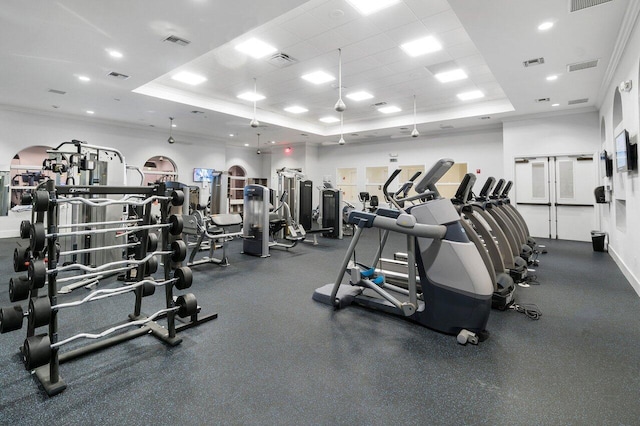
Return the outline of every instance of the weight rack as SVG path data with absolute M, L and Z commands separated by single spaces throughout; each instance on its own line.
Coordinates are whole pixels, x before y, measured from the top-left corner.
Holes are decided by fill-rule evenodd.
M 146 334 L 151 334 L 168 345 L 176 346 L 183 340 L 177 336 L 178 332 L 217 318 L 217 314 L 199 315 L 201 309 L 191 293 L 174 298 L 173 287 L 184 289 L 191 285 L 192 277 L 191 270 L 186 267 L 178 268 L 172 277 L 171 264 L 177 258 L 181 260 L 186 256 L 186 248 L 181 240 L 170 243 L 170 234 L 180 234 L 182 229 L 182 216 L 168 215 L 171 205 L 181 205 L 184 201 L 184 194 L 180 191 L 172 191 L 170 196 L 164 183 L 153 186 L 132 187 L 94 186 L 56 186 L 54 180 L 44 183 L 45 190 L 37 190 L 32 197 L 34 223 L 30 225 L 29 235 L 31 246 L 28 274 L 30 308 L 28 314 L 23 314 L 20 306 L 2 310 L 0 318 L 0 330 L 4 332 L 20 328 L 8 326 L 10 317 L 28 317 L 27 339 L 20 349 L 25 366 L 33 371 L 49 397 L 62 392 L 67 386 L 59 372 L 59 364 Z M 101 270 L 105 266 L 118 266 L 124 263 L 129 265 L 116 270 L 125 270 L 130 288 L 112 291 L 114 295 L 132 291 L 135 295 L 134 310 L 128 317 L 129 322 L 116 326 L 96 335 L 82 333 L 59 342 L 57 313 L 60 307 L 67 307 L 110 296 L 107 290 L 97 291 L 80 301 L 58 305 L 57 275 L 60 270 L 78 269 L 85 271 Z M 123 221 L 107 231 L 127 233 L 128 244 L 123 244 L 129 261 L 113 262 L 97 267 L 81 265 L 58 267 L 59 250 L 56 243 L 59 237 L 92 231 L 60 232 L 60 228 L 72 228 L 76 225 L 59 226 L 59 206 L 63 203 L 74 203 L 97 207 L 115 204 L 126 205 L 130 213 L 139 219 Z M 149 316 L 142 313 L 142 300 L 144 296 L 152 294 L 157 286 L 164 286 L 166 308 Z M 42 272 L 45 254 L 48 258 L 45 276 L 47 289 L 49 316 L 43 320 L 34 308 L 36 304 L 42 305 L 43 300 L 38 295 L 39 282 L 43 279 Z M 164 272 L 164 281 L 156 283 L 146 278 L 149 261 L 156 253 L 161 255 Z M 79 338 L 97 339 L 96 341 L 63 353 L 58 350 L 60 345 Z M 150 230 L 161 228 L 161 251 L 150 250 Z M 151 211 L 152 203 L 157 201 L 160 206 L 160 222 L 153 224 Z M 48 323 L 48 333 L 36 335 L 36 328 Z M 139 327 L 111 336 L 107 335 L 124 328 Z M 189 318 L 176 326 L 176 315 Z M 161 318 L 166 318 L 166 328 L 155 321 Z M 102 198 L 110 195 L 125 195 L 120 199 Z M 21 226 L 21 236 L 25 236 L 23 230 L 24 222 Z M 138 225 L 121 227 L 130 223 Z M 43 231 L 46 218 L 46 233 Z

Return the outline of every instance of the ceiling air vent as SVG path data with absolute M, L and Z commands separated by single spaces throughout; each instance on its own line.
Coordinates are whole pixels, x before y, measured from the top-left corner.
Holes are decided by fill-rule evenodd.
M 122 80 L 126 80 L 126 79 L 130 78 L 130 76 L 120 73 L 112 71 L 113 72 L 110 72 L 106 75 L 109 76 L 114 77 Z
M 440 129 L 453 129 L 454 127 L 455 126 L 449 125 L 439 125 Z
M 298 62 L 297 60 L 284 53 L 280 52 L 275 54 L 268 59 L 269 63 L 279 68 L 283 68 L 294 64 Z
M 570 0 L 570 12 L 574 12 L 609 2 L 613 0 Z
M 66 91 L 59 90 L 53 89 L 49 89 L 48 92 L 50 93 L 59 94 L 57 95 L 62 95 L 66 94 Z
M 568 101 L 568 105 L 574 105 L 579 104 L 586 103 L 590 100 L 587 98 L 582 98 L 580 99 L 576 99 Z
M 591 60 L 567 65 L 567 68 L 568 72 L 573 72 L 586 69 L 597 67 L 598 65 L 599 60 L 595 59 L 597 60 Z
M 189 111 L 193 114 L 204 114 L 204 111 L 196 110 L 191 110 L 193 111 Z
M 191 43 L 189 41 L 173 35 L 171 35 L 164 39 L 164 41 L 172 42 L 181 46 L 185 46 Z
M 374 107 L 378 107 L 386 105 L 387 103 L 383 101 L 384 102 L 379 102 L 372 105 Z
M 538 58 L 536 58 L 524 61 L 523 64 L 524 67 L 528 67 L 538 65 L 544 64 L 545 62 L 544 58 L 542 57 Z
M 540 98 L 533 100 L 537 103 L 549 102 L 550 100 L 551 99 L 547 97 L 545 98 Z

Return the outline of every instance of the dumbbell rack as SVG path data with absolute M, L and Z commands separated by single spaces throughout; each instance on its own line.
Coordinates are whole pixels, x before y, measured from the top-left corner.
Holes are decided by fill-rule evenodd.
M 57 395 L 67 387 L 59 373 L 59 364 L 146 334 L 151 334 L 171 347 L 180 344 L 182 339 L 176 335 L 180 331 L 217 318 L 217 313 L 199 317 L 200 309 L 192 293 L 174 299 L 173 290 L 176 275 L 171 278 L 171 265 L 176 254 L 170 250 L 182 251 L 180 245 L 170 244 L 170 233 L 180 234 L 182 226 L 181 217 L 168 215 L 170 205 L 181 205 L 185 196 L 176 190 L 168 197 L 165 184 L 140 187 L 80 186 L 56 186 L 52 180 L 45 184 L 46 191 L 34 192 L 32 218 L 35 222 L 31 227 L 31 265 L 44 258 L 44 248 L 35 251 L 34 246 L 43 246 L 41 237 L 45 234 L 48 259 L 46 278 L 48 302 L 52 307 L 48 321 L 48 334 L 35 335 L 38 324 L 34 314 L 30 309 L 26 341 L 20 349 L 26 366 L 29 370 L 31 345 L 36 345 L 40 336 L 48 337 L 50 342 L 46 347 L 49 363 L 33 369 L 35 374 L 49 396 Z M 128 283 L 135 295 L 134 311 L 129 316 L 130 323 L 113 327 L 114 331 L 132 325 L 140 326 L 112 336 L 89 337 L 97 341 L 63 353 L 59 353 L 57 307 L 58 291 L 57 287 L 58 259 L 56 255 L 56 243 L 59 233 L 58 216 L 60 204 L 72 200 L 81 203 L 85 200 L 88 205 L 99 206 L 101 202 L 91 203 L 92 196 L 124 195 L 121 200 L 98 198 L 108 204 L 128 205 L 143 216 L 139 226 L 118 228 L 123 232 L 134 231 L 138 242 L 135 250 L 127 252 L 133 256 L 127 277 L 134 281 Z M 162 261 L 164 268 L 164 284 L 165 294 L 166 309 L 150 316 L 142 314 L 142 298 L 153 293 L 155 286 L 151 292 L 145 294 L 147 281 L 146 276 L 149 241 L 149 230 L 157 227 L 162 229 L 161 246 Z M 186 313 L 189 319 L 176 327 L 176 314 L 179 308 L 175 301 L 182 302 L 191 297 L 190 308 Z M 161 214 L 160 223 L 152 224 L 151 207 L 152 201 L 159 201 Z M 176 271 L 181 279 L 188 275 L 188 286 L 181 287 L 176 283 L 176 288 L 187 288 L 191 283 L 192 276 L 189 268 L 183 267 Z M 39 233 L 39 244 L 34 242 L 36 224 L 43 224 L 46 217 L 46 234 Z M 38 288 L 34 284 L 30 276 L 30 308 L 37 299 Z M 167 327 L 160 326 L 155 320 L 166 317 Z M 132 204 L 133 199 L 142 201 Z M 30 266 L 29 275 L 34 273 Z

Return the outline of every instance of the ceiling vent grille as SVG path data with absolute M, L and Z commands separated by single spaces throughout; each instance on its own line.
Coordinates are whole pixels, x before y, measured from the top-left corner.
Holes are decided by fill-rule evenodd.
M 165 41 L 177 44 L 181 46 L 185 46 L 191 43 L 190 42 L 190 41 L 181 38 L 174 35 L 171 35 L 164 39 L 164 41 Z
M 524 67 L 528 67 L 538 65 L 544 64 L 545 62 L 544 58 L 542 57 L 538 58 L 536 58 L 524 61 L 523 64 Z
M 595 59 L 597 60 L 591 60 L 567 65 L 567 68 L 568 72 L 573 72 L 591 68 L 594 68 L 598 66 L 599 60 Z
M 439 125 L 440 129 L 453 129 L 454 127 L 455 126 L 449 125 Z
M 580 99 L 569 100 L 568 102 L 568 105 L 574 105 L 579 104 L 586 103 L 590 100 L 587 98 L 582 98 Z
M 269 63 L 279 68 L 284 68 L 288 66 L 292 65 L 298 62 L 297 60 L 284 53 L 280 52 L 275 54 L 268 59 Z
M 59 94 L 57 95 L 62 95 L 66 94 L 66 91 L 59 90 L 55 89 L 49 89 L 48 92 L 50 93 Z
M 106 75 L 113 77 L 123 80 L 130 78 L 130 76 L 120 73 L 112 71 L 113 72 L 110 72 Z
M 539 103 L 550 102 L 550 98 L 546 97 L 547 98 L 540 98 L 533 100 L 537 103 Z
M 613 0 L 570 0 L 570 12 L 574 12 L 602 4 L 607 3 Z

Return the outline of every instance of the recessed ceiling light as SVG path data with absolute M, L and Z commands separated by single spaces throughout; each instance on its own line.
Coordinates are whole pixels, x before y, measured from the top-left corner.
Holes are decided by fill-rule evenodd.
M 479 90 L 475 90 L 475 91 L 466 92 L 458 94 L 457 96 L 460 100 L 464 100 L 463 101 L 476 99 L 484 97 L 484 93 Z
M 554 23 L 549 21 L 541 23 L 538 27 L 538 30 L 543 31 L 545 31 L 551 29 L 554 25 Z
M 348 0 L 346 1 L 363 15 L 368 15 L 386 8 L 391 6 L 399 2 L 399 0 Z
M 95 112 L 91 110 L 87 110 L 86 113 L 91 115 L 92 114 L 96 113 Z
M 435 74 L 435 78 L 439 80 L 440 82 L 444 83 L 461 80 L 468 78 L 468 75 L 461 69 L 452 70 Z
M 378 111 L 382 113 L 387 114 L 398 112 L 402 111 L 401 110 L 399 107 L 395 106 L 387 106 L 379 108 L 378 107 Z
M 248 40 L 235 46 L 235 49 L 257 59 L 277 51 L 276 48 L 262 41 L 255 38 L 252 38 Z
M 341 119 L 331 116 L 326 116 L 328 117 L 323 117 L 318 120 L 325 123 L 333 123 L 341 121 L 339 120 Z
M 265 96 L 262 95 L 254 92 L 245 92 L 238 95 L 237 94 L 237 98 L 249 101 L 259 101 L 265 99 Z
M 442 45 L 432 36 L 428 36 L 422 38 L 405 43 L 400 46 L 408 55 L 414 57 L 437 51 L 442 49 Z
M 89 82 L 91 79 L 87 76 L 82 75 L 78 76 L 78 78 L 80 81 L 86 82 Z
M 207 80 L 205 77 L 185 71 L 183 71 L 176 74 L 171 77 L 172 79 L 186 84 L 193 85 L 197 85 L 202 83 Z
M 556 103 L 551 105 L 552 107 L 556 107 L 560 105 L 559 103 Z
M 174 128 L 178 126 L 176 124 L 172 124 L 172 125 L 170 126 Z
M 320 84 L 335 80 L 335 78 L 327 73 L 323 71 L 316 71 L 311 73 L 303 75 L 302 78 L 314 84 Z
M 551 75 L 545 78 L 547 79 L 545 80 L 550 81 L 554 81 L 558 79 L 558 76 L 556 75 Z
M 235 136 L 232 132 L 230 135 L 229 133 L 229 137 L 234 137 Z
M 273 140 L 269 142 L 272 144 L 275 144 L 276 142 L 277 141 Z
M 284 110 L 291 113 L 298 114 L 306 112 L 308 112 L 308 109 L 305 108 L 300 106 L 292 106 L 284 108 Z
M 244 146 L 247 147 L 250 145 L 247 143 L 245 143 Z
M 123 57 L 123 54 L 120 52 L 116 50 L 107 50 L 107 51 L 111 57 L 119 59 Z
M 357 101 L 365 100 L 373 98 L 373 97 L 374 96 L 369 93 L 364 91 L 359 91 L 361 92 L 355 92 L 347 94 L 346 97 L 352 100 Z

